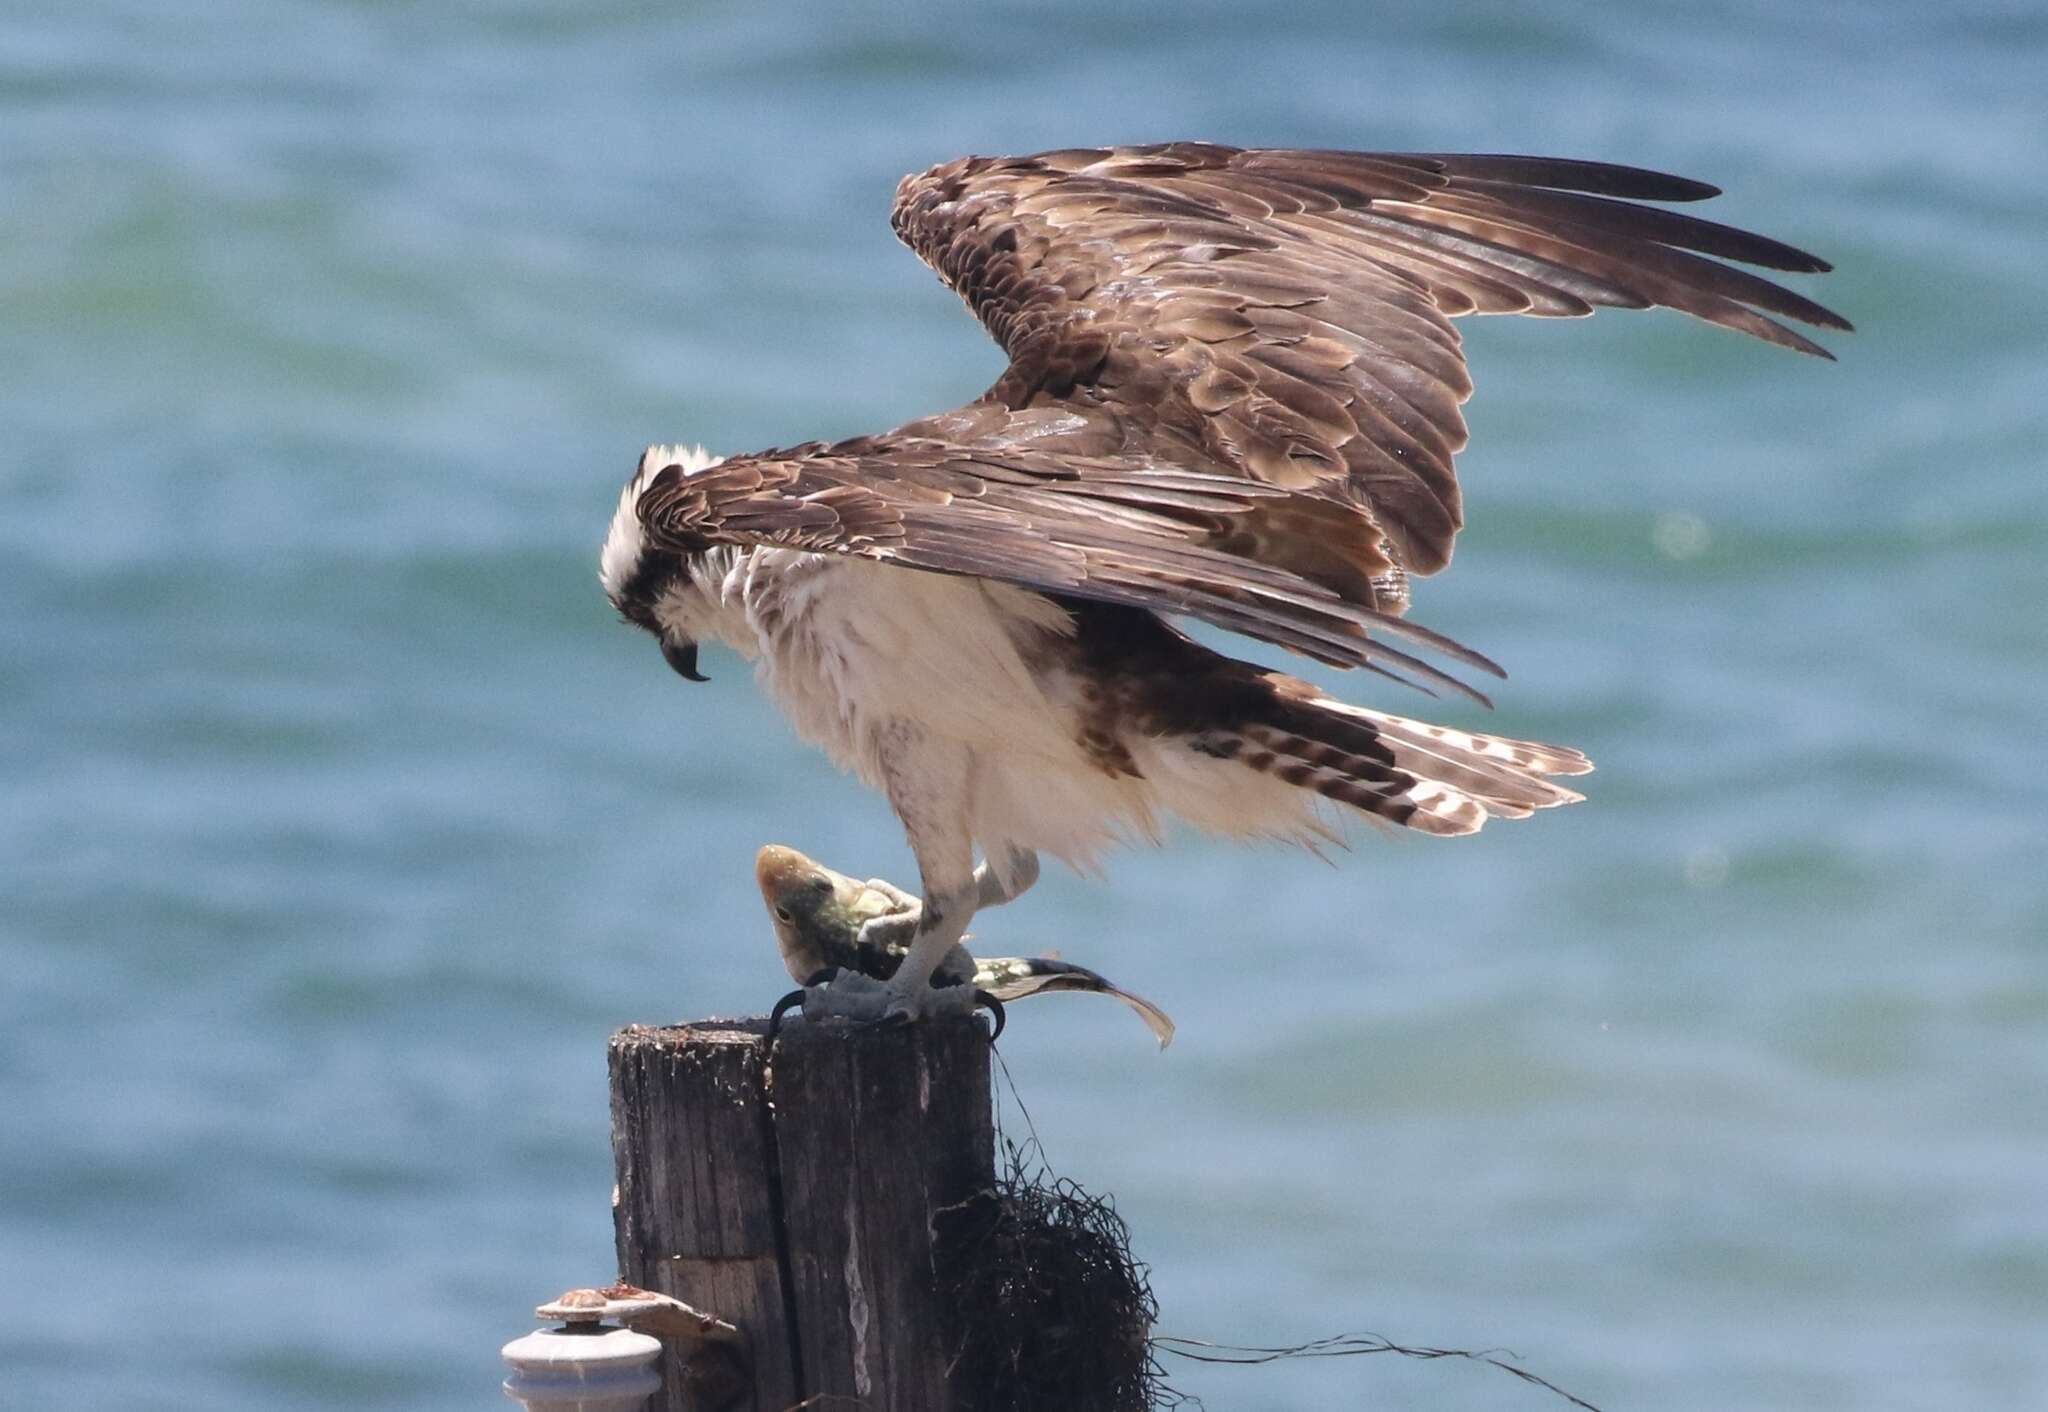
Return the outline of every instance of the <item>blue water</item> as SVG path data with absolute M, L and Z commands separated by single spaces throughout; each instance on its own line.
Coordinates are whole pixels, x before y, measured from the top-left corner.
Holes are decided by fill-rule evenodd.
M 604 1039 L 618 1024 L 759 1009 L 783 987 L 749 872 L 755 846 L 783 840 L 850 870 L 912 876 L 887 810 L 798 747 L 726 656 L 686 690 L 597 594 L 593 557 L 622 478 L 650 440 L 740 449 L 881 428 L 974 395 L 999 369 L 996 350 L 885 227 L 895 178 L 956 153 L 1185 136 L 1260 143 L 1555 152 L 1639 162 L 1724 184 L 1713 214 L 1821 250 L 1841 272 L 1805 286 L 1859 323 L 1832 367 L 1657 314 L 1466 324 L 1477 379 L 1466 538 L 1416 614 L 1507 661 L 1497 728 L 1582 746 L 1600 762 L 1588 804 L 1453 844 L 1367 837 L 1334 861 L 1183 839 L 1087 880 L 1060 873 L 981 929 L 995 950 L 1061 949 L 1161 1001 L 1182 1025 L 1164 1056 L 1113 1006 L 1056 998 L 1023 1009 L 1002 1049 L 1057 1169 L 1120 1199 L 1173 1333 L 1266 1344 L 1365 1327 L 1408 1342 L 1498 1346 L 1611 1412 L 2048 1406 L 2048 247 L 2048 14 L 2037 5 L 1490 5 L 1402 15 L 1190 3 L 854 10 L 483 0 L 436 5 L 13 1 L 0 12 L 0 1395 L 6 1407 L 451 1408 L 497 1405 L 497 1350 L 544 1297 L 612 1273 Z M 1561 1405 L 1491 1369 L 1377 1359 L 1172 1373 L 1219 1412 L 1355 1406 L 1493 1410 Z

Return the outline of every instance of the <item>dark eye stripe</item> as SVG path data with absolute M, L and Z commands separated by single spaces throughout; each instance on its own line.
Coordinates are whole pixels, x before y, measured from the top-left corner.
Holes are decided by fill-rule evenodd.
M 621 613 L 630 621 L 651 632 L 660 632 L 653 610 L 653 603 L 686 571 L 682 555 L 670 551 L 650 549 L 643 551 L 630 576 L 620 588 L 614 602 Z

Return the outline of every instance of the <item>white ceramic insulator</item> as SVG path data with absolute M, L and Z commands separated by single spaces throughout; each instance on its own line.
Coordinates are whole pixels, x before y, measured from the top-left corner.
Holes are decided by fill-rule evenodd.
M 585 1324 L 534 1332 L 506 1344 L 500 1352 L 514 1370 L 504 1385 L 505 1393 L 533 1412 L 637 1412 L 660 1385 L 654 1365 L 663 1348 L 655 1338 L 622 1328 Z

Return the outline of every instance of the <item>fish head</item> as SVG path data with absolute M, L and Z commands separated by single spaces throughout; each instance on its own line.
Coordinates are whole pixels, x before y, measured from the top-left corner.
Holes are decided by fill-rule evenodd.
M 758 850 L 755 874 L 785 961 L 793 977 L 801 981 L 830 965 L 849 965 L 864 922 L 900 909 L 900 904 L 886 894 L 823 865 L 790 847 L 770 844 Z

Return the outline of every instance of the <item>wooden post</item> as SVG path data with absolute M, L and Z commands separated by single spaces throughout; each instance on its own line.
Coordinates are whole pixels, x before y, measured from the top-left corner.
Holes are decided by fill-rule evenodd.
M 819 1408 L 867 1407 L 878 1412 L 955 1412 L 947 1386 L 947 1315 L 934 1284 L 932 1214 L 993 1186 L 994 1162 L 989 1043 L 980 1018 L 959 1018 L 900 1027 L 795 1024 L 785 1029 L 764 1071 L 761 1020 L 709 1021 L 672 1028 L 629 1027 L 612 1037 L 610 1060 L 615 1165 L 615 1227 L 622 1277 L 734 1322 L 749 1339 L 753 1369 L 752 1398 L 728 1404 L 745 1412 L 778 1412 L 825 1393 Z M 724 1412 L 690 1400 L 683 1371 L 671 1358 L 656 1406 L 675 1412 Z

